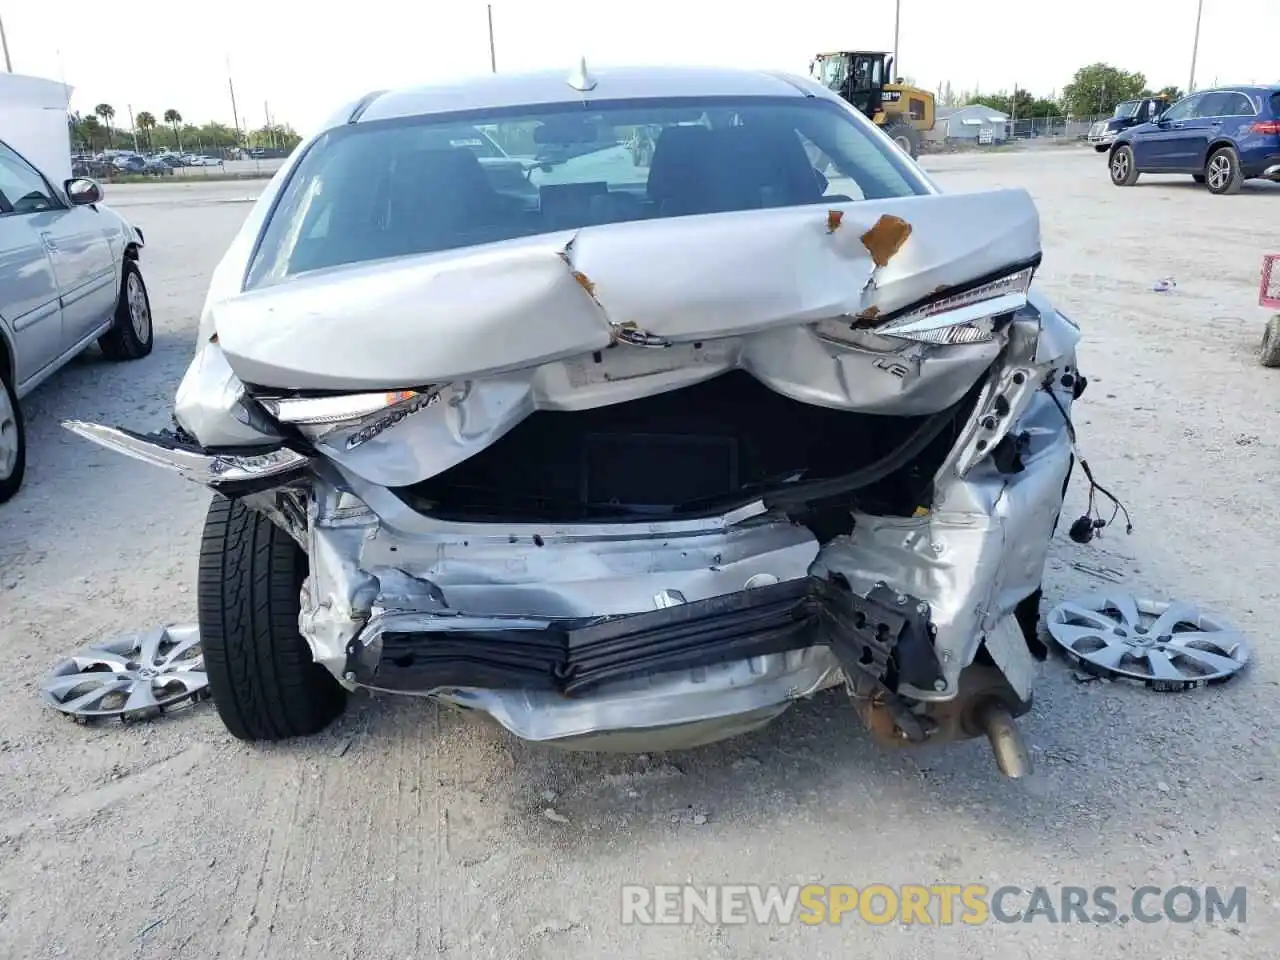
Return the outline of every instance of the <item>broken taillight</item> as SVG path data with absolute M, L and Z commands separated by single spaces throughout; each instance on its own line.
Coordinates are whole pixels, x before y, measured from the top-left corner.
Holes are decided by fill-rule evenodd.
M 1027 267 L 1009 274 L 955 293 L 945 293 L 901 313 L 875 328 L 875 332 L 899 338 L 938 343 L 974 342 L 977 338 L 972 333 L 985 327 L 981 322 L 1023 308 L 1034 271 L 1034 267 Z

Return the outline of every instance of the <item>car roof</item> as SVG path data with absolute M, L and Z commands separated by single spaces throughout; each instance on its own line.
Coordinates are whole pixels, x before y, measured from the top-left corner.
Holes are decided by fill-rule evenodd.
M 371 93 L 352 105 L 345 115 L 336 115 L 328 127 L 350 122 L 366 122 L 403 117 L 534 105 L 569 104 L 592 100 L 733 96 L 752 97 L 833 97 L 825 88 L 808 79 L 779 72 L 710 67 L 623 67 L 587 69 L 594 86 L 584 92 L 569 83 L 573 68 L 517 74 L 487 74 L 438 84 Z
M 1197 94 L 1219 92 L 1240 92 L 1259 95 L 1276 93 L 1280 92 L 1280 84 L 1267 85 L 1263 84 L 1242 84 L 1238 85 L 1222 85 L 1193 92 Z

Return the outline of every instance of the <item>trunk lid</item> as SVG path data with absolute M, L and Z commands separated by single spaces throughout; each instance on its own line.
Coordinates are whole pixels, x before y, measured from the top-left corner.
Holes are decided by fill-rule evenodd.
M 414 386 L 479 378 L 587 354 L 619 342 L 658 346 L 754 335 L 782 327 L 871 312 L 882 317 L 950 288 L 1039 258 L 1039 217 L 1030 196 L 1023 190 L 999 190 L 683 217 L 606 225 L 465 249 L 323 270 L 213 303 L 209 312 L 220 343 L 236 376 L 251 384 L 288 389 L 359 390 Z M 870 230 L 888 216 L 910 226 L 905 242 L 882 244 Z

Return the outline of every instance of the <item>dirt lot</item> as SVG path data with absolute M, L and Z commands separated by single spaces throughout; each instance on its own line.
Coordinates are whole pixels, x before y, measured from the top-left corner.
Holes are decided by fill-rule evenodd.
M 784 957 L 1161 958 L 1273 957 L 1280 930 L 1277 734 L 1280 723 L 1275 625 L 1280 619 L 1280 515 L 1275 506 L 1280 447 L 1280 374 L 1254 362 L 1264 317 L 1255 305 L 1260 254 L 1280 245 L 1280 188 L 1248 185 L 1240 197 L 1214 198 L 1185 177 L 1116 190 L 1092 151 L 936 157 L 926 162 L 948 190 L 1024 185 L 1040 202 L 1045 243 L 1042 285 L 1086 330 L 1081 366 L 1092 382 L 1079 408 L 1083 446 L 1101 481 L 1129 503 L 1137 528 L 1082 548 L 1059 536 L 1047 574 L 1048 602 L 1106 583 L 1072 563 L 1115 570 L 1139 593 L 1197 599 L 1234 618 L 1255 640 L 1257 667 L 1240 683 L 1179 696 L 1076 680 L 1059 660 L 1048 664 L 1034 712 L 1024 723 L 1039 769 L 1027 782 L 1001 780 L 984 743 L 913 753 L 885 753 L 870 744 L 838 692 L 799 706 L 761 734 L 684 754 L 621 758 L 546 752 L 425 702 L 359 699 L 331 732 L 306 742 L 252 749 L 227 737 L 208 704 L 148 726 L 80 728 L 38 705 L 37 680 L 58 656 L 97 635 L 170 620 L 193 620 L 196 543 L 208 496 L 191 484 L 92 447 L 57 428 L 61 417 L 103 419 L 145 429 L 162 426 L 187 357 L 208 273 L 244 215 L 255 183 L 170 184 L 112 188 L 110 200 L 145 229 L 149 243 L 144 262 L 158 325 L 155 355 L 139 364 L 115 366 L 89 354 L 29 398 L 30 468 L 24 493 L 0 511 L 0 654 L 13 668 L 0 708 L 0 957 L 538 957 L 771 958 Z M 788 883 L 811 880 L 847 884 L 964 883 L 1059 885 L 1247 885 L 1247 921 L 1191 924 L 915 926 L 621 926 L 621 883 Z M 1152 293 L 1153 280 L 1174 276 L 1173 293 Z M 1078 512 L 1084 490 L 1075 487 L 1067 515 Z

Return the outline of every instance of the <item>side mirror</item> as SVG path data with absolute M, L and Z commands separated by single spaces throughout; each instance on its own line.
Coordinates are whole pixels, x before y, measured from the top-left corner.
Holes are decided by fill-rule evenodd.
M 99 184 L 92 179 L 84 178 L 75 178 L 65 182 L 65 190 L 72 205 L 80 206 L 100 203 L 103 198 L 103 191 Z

